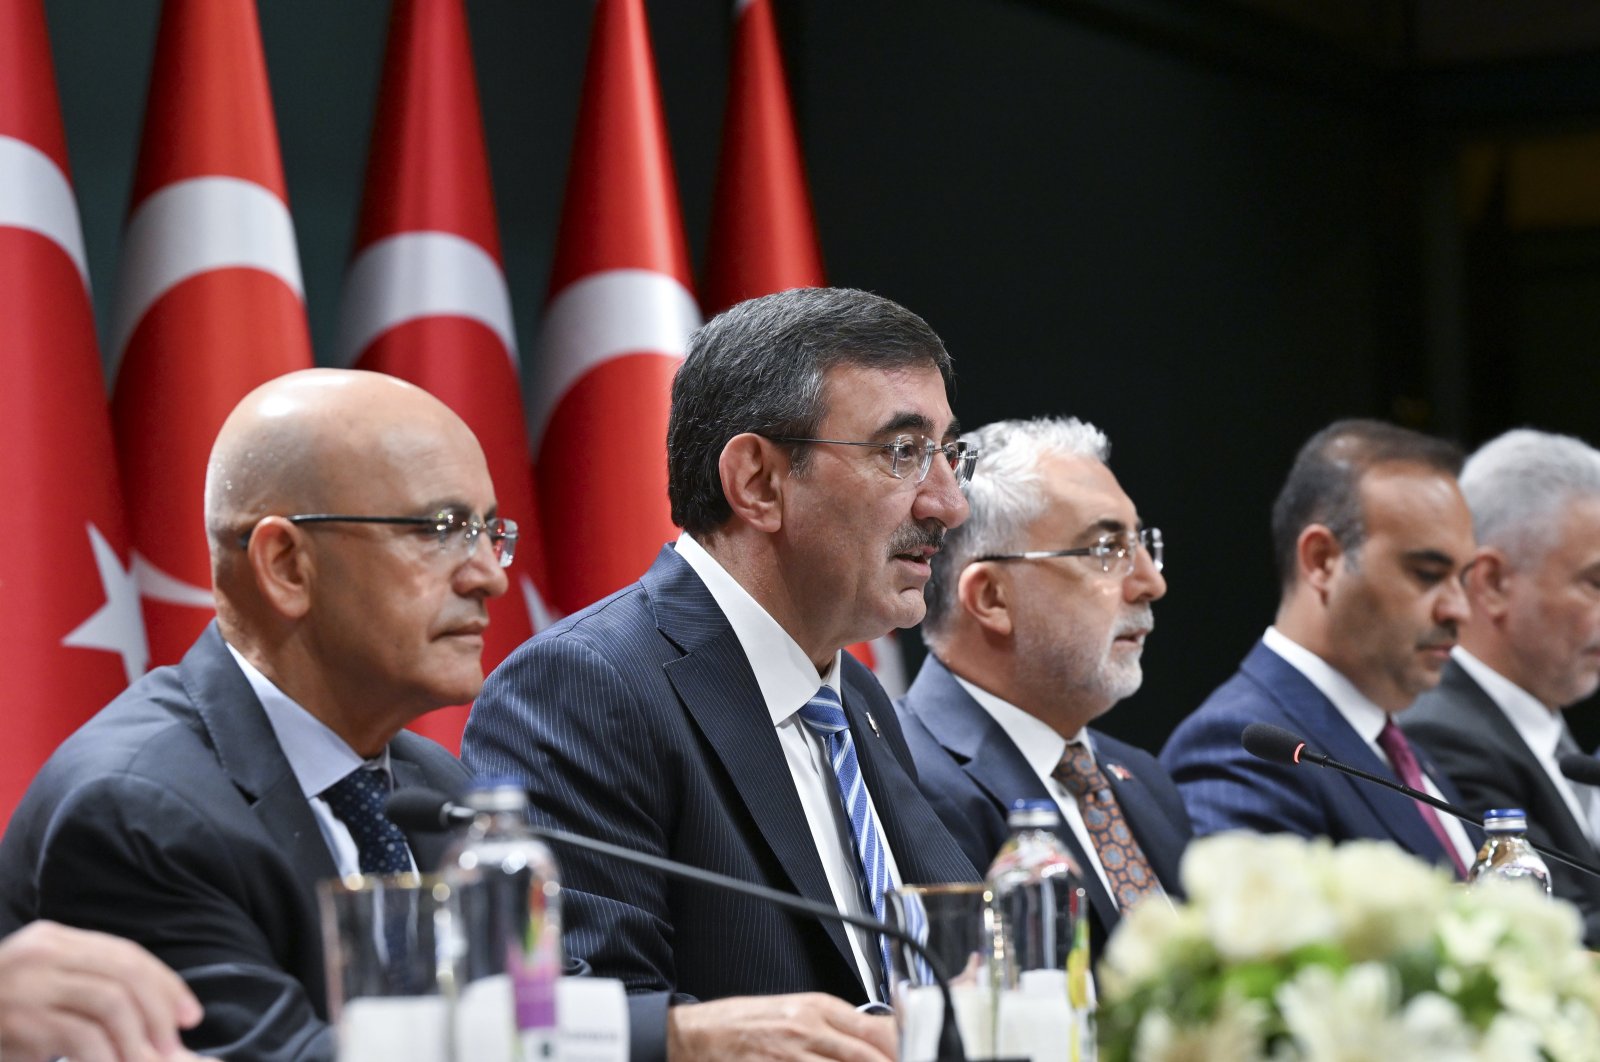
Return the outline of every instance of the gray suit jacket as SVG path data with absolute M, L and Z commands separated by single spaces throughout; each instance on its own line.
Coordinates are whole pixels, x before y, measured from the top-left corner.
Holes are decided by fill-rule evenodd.
M 1449 776 L 1460 791 L 1464 806 L 1478 815 L 1491 808 L 1522 807 L 1527 813 L 1530 839 L 1592 863 L 1600 863 L 1600 855 L 1531 750 L 1493 699 L 1453 659 L 1446 667 L 1440 684 L 1398 718 L 1413 743 L 1424 749 Z M 1584 917 L 1586 942 L 1590 948 L 1600 947 L 1600 880 L 1553 860 L 1548 860 L 1555 894 L 1577 905 Z
M 204 1022 L 184 1037 L 191 1049 L 233 1062 L 334 1059 L 334 1040 L 327 1019 L 322 943 L 313 885 L 338 873 L 323 836 L 260 705 L 212 623 L 176 667 L 161 667 L 141 678 L 65 742 L 37 774 L 0 842 L 0 936 L 41 917 L 136 940 L 182 974 L 205 1007 Z M 395 784 L 458 791 L 468 776 L 449 752 L 423 737 L 403 732 L 389 744 Z M 418 866 L 432 868 L 442 856 L 442 835 L 408 837 Z

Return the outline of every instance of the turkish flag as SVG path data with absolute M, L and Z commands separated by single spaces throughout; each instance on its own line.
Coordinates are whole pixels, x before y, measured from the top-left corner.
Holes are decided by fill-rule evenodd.
M 642 0 L 598 0 L 551 284 L 538 347 L 537 376 L 530 402 L 530 426 L 536 449 L 536 474 L 554 606 L 573 612 L 636 579 L 652 561 L 664 540 L 676 537 L 666 493 L 665 441 L 671 382 L 691 332 L 699 322 Z
M 703 288 L 705 313 L 708 317 L 745 300 L 793 288 L 825 286 L 826 278 L 770 0 L 750 0 L 736 4 L 732 63 Z M 892 631 L 873 641 L 849 646 L 849 651 L 874 671 L 891 697 L 905 693 L 907 677 Z
M 129 573 L 127 531 L 117 482 L 110 421 L 95 332 L 80 222 L 70 176 L 41 0 L 0 0 L 0 371 L 6 382 L 0 392 L 0 493 L 12 511 L 0 527 L 0 670 L 6 685 L 5 739 L 0 744 L 0 829 L 36 771 L 61 740 L 145 670 L 148 655 L 136 589 Z
M 501 513 L 520 524 L 511 593 L 489 602 L 490 627 L 485 639 L 484 666 L 488 670 L 550 620 L 540 525 L 535 500 L 508 288 L 505 277 L 465 14 L 460 0 L 395 0 L 359 231 L 342 303 L 338 352 L 341 362 L 407 379 L 440 398 L 470 426 L 483 446 Z M 426 714 L 412 728 L 458 750 L 467 706 Z
M 166 0 L 154 57 L 141 150 L 121 259 L 112 335 L 112 353 L 118 364 L 113 400 L 115 434 L 153 663 L 176 663 L 212 615 L 209 563 L 202 502 L 206 458 L 223 419 L 246 393 L 272 377 L 312 365 L 298 259 L 253 0 Z

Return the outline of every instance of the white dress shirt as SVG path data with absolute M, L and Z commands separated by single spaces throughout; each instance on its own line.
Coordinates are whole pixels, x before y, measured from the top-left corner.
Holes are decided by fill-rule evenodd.
M 1059 808 L 1064 821 L 1083 850 L 1094 873 L 1114 900 L 1116 894 L 1100 860 L 1075 795 L 1052 776 L 1069 744 L 1079 744 L 1093 753 L 1091 737 L 1086 730 L 1081 730 L 1070 739 L 1064 738 L 1052 727 L 1013 704 L 975 685 L 952 672 L 957 681 L 997 723 L 1021 753 Z
M 1574 784 L 1563 775 L 1558 764 L 1562 741 L 1568 732 L 1561 712 L 1547 707 L 1535 697 L 1458 645 L 1453 651 L 1453 658 L 1498 706 L 1528 747 L 1580 826 L 1593 843 L 1600 847 L 1600 834 L 1595 831 L 1600 820 L 1595 801 L 1600 796 L 1592 786 Z
M 1295 642 L 1274 627 L 1269 627 L 1261 638 L 1264 644 L 1297 670 L 1323 694 L 1383 763 L 1390 762 L 1377 739 L 1390 715 L 1368 699 L 1348 679 L 1319 656 Z M 1476 858 L 1476 850 L 1468 839 L 1464 826 L 1452 815 L 1436 813 L 1464 866 L 1471 867 Z M 1424 791 L 1441 801 L 1444 796 L 1425 769 L 1423 773 Z M 1315 741 L 1312 735 L 1312 747 L 1316 752 Z
M 861 884 L 863 873 L 834 772 L 822 742 L 797 715 L 824 683 L 839 694 L 839 651 L 822 677 L 801 647 L 761 605 L 695 539 L 683 533 L 676 542 L 677 552 L 701 579 L 733 629 L 751 667 L 778 736 L 817 851 L 838 909 L 849 913 L 871 917 Z M 847 935 L 869 996 L 879 1002 L 884 973 L 876 936 L 866 930 L 847 925 Z M 885 837 L 883 848 L 892 887 L 901 883 L 895 856 Z M 881 822 L 869 789 L 867 797 L 874 819 Z
M 358 755 L 342 738 L 288 696 L 229 644 L 228 648 L 265 711 L 279 745 L 312 810 L 341 877 L 360 874 L 359 850 L 347 826 L 338 818 L 320 794 L 358 768 L 381 770 L 392 788 L 388 749 L 370 761 Z M 408 850 L 413 870 L 418 869 Z

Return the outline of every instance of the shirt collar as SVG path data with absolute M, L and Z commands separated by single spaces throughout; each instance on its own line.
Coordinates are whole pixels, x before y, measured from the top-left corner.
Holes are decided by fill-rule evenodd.
M 1298 671 L 1320 691 L 1366 743 L 1375 744 L 1390 715 L 1370 700 L 1347 678 L 1321 657 L 1293 641 L 1274 626 L 1269 626 L 1262 638 L 1263 643 Z
M 226 646 L 243 673 L 264 710 L 279 745 L 306 798 L 316 797 L 358 768 L 365 766 L 387 770 L 389 766 L 388 748 L 372 760 L 363 759 L 338 734 L 295 702 L 231 645 Z
M 698 575 L 731 626 L 749 662 L 775 727 L 788 720 L 815 695 L 821 685 L 829 685 L 837 695 L 840 691 L 840 658 L 837 650 L 826 674 L 819 676 L 813 663 L 794 639 L 708 551 L 686 532 L 676 542 L 677 553 Z
M 1531 694 L 1458 645 L 1452 650 L 1452 657 L 1501 709 L 1530 748 L 1544 758 L 1554 758 L 1564 730 L 1564 720 L 1559 712 L 1552 711 Z
M 1069 745 L 1080 744 L 1094 752 L 1087 729 L 1081 729 L 1070 738 L 1064 738 L 1051 726 L 1017 706 L 951 672 L 952 676 L 994 720 L 1018 749 L 1035 773 L 1043 777 L 1051 777 Z

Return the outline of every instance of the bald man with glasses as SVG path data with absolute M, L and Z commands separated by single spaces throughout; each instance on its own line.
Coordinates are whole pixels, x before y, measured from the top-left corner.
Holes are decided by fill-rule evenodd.
M 494 489 L 479 445 L 466 425 L 434 397 L 393 377 L 343 370 L 311 370 L 274 379 L 247 396 L 221 426 L 207 469 L 205 507 L 217 616 L 180 663 L 143 677 L 62 745 L 36 776 L 0 843 L 0 934 L 44 918 L 132 939 L 176 970 L 204 1007 L 204 1019 L 183 1034 L 188 1047 L 222 1059 L 332 1061 L 336 1045 L 329 1025 L 314 883 L 344 875 L 434 869 L 442 853 L 441 837 L 405 836 L 380 811 L 388 792 L 407 785 L 458 791 L 468 774 L 446 750 L 401 728 L 431 709 L 471 701 L 482 685 L 481 653 L 489 599 L 506 591 L 517 526 L 497 514 Z

